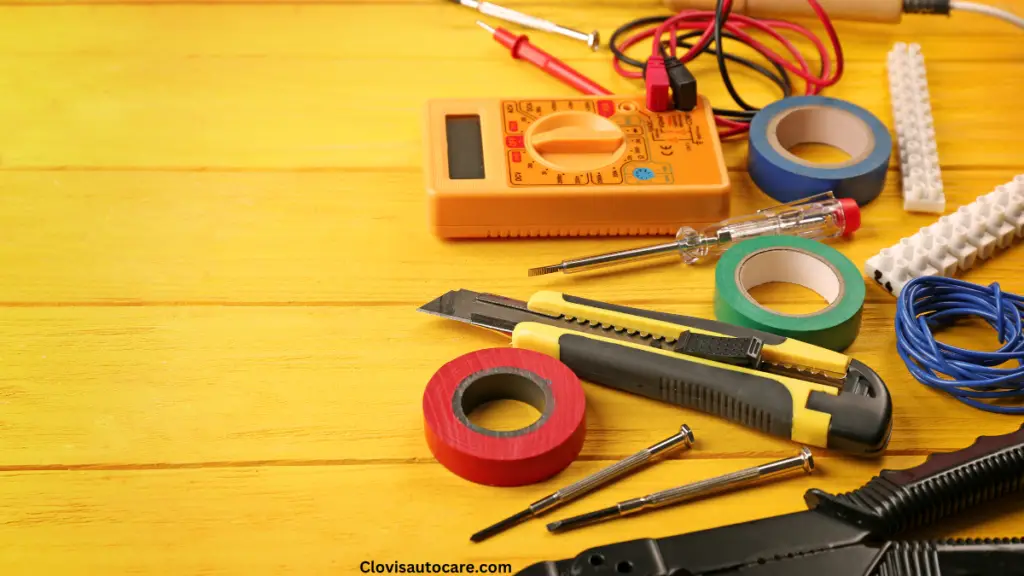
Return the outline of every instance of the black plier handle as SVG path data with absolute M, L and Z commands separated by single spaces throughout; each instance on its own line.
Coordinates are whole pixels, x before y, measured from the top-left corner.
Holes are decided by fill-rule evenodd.
M 1004 538 L 964 541 L 892 541 L 908 530 L 924 527 L 984 502 L 1024 491 L 1024 427 L 1006 435 L 978 438 L 973 445 L 957 451 L 932 455 L 922 464 L 906 470 L 885 470 L 858 490 L 836 495 L 813 489 L 805 495 L 809 510 L 658 539 L 641 539 L 610 544 L 588 549 L 572 558 L 535 564 L 518 573 L 522 576 L 597 576 L 615 573 L 607 567 L 625 567 L 627 572 L 652 576 L 822 576 L 1024 576 L 1024 546 L 1020 533 Z

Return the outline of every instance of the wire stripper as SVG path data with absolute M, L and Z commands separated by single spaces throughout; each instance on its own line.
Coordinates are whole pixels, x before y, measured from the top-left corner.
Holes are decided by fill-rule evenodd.
M 887 446 L 891 430 L 891 400 L 885 384 L 872 369 L 848 356 L 799 341 L 715 321 L 615 305 L 548 291 L 536 292 L 528 302 L 465 290 L 450 291 L 421 307 L 421 311 L 509 334 L 514 347 L 534 350 L 561 360 L 583 380 L 713 414 L 761 431 L 798 442 L 864 456 L 878 455 Z
M 646 576 L 820 576 L 1024 576 L 1024 540 L 1018 536 L 1005 538 L 906 541 L 892 540 L 908 530 L 920 528 L 978 504 L 1024 490 L 1024 429 L 1000 436 L 978 438 L 972 446 L 955 452 L 934 454 L 922 464 L 906 470 L 885 470 L 859 489 L 837 496 L 814 488 L 804 495 L 809 510 L 659 539 L 642 539 L 611 544 L 586 550 L 574 558 L 537 563 L 519 572 L 520 576 L 579 576 L 627 573 Z

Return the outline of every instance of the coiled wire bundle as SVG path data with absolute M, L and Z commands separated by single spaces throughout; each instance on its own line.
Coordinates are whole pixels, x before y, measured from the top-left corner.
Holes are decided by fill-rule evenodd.
M 998 283 L 983 286 L 955 279 L 935 276 L 927 276 L 914 279 L 905 285 L 898 299 L 895 324 L 898 351 L 912 375 L 920 382 L 950 394 L 965 404 L 990 412 L 1006 414 L 1024 414 L 1024 406 L 1006 405 L 1004 399 L 1024 399 L 1024 333 L 1022 329 L 1022 314 L 1024 310 L 1024 297 L 1001 291 Z M 955 320 L 969 316 L 980 317 L 995 329 L 1002 347 L 991 353 L 969 350 L 935 341 L 933 331 L 952 324 Z M 996 368 L 1007 361 L 1016 361 L 1017 367 Z

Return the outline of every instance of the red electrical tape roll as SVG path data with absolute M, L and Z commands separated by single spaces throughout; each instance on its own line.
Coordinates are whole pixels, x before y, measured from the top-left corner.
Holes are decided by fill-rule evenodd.
M 452 472 L 470 481 L 493 486 L 517 486 L 543 481 L 567 467 L 581 451 L 585 435 L 585 396 L 579 380 L 571 370 L 559 361 L 537 352 L 508 348 L 497 348 L 477 351 L 452 360 L 439 369 L 427 384 L 423 399 L 426 440 L 432 452 L 439 462 Z M 515 399 L 532 405 L 542 413 L 539 420 L 520 430 L 502 432 L 484 429 L 469 421 L 467 414 L 483 403 L 499 399 Z

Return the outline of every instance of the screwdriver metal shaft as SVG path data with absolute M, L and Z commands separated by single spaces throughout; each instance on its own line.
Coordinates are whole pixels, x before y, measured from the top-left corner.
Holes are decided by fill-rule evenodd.
M 813 455 L 809 449 L 803 448 L 799 455 L 767 464 L 750 468 L 654 493 L 641 497 L 620 502 L 613 506 L 550 523 L 546 526 L 550 532 L 561 532 L 633 514 L 645 509 L 650 509 L 668 506 L 703 496 L 724 491 L 730 489 L 748 486 L 766 478 L 779 475 L 802 468 L 809 475 L 814 469 Z
M 471 541 L 480 542 L 524 521 L 564 504 L 611 482 L 647 464 L 660 460 L 679 450 L 690 448 L 695 440 L 691 429 L 684 423 L 678 433 L 633 455 L 530 504 L 528 508 L 472 535 Z
M 528 15 L 493 3 L 474 0 L 451 0 L 454 2 L 476 10 L 483 14 L 525 27 L 558 34 L 584 42 L 594 51 L 598 50 L 600 46 L 600 36 L 596 30 L 588 34 L 555 23 L 544 19 Z

